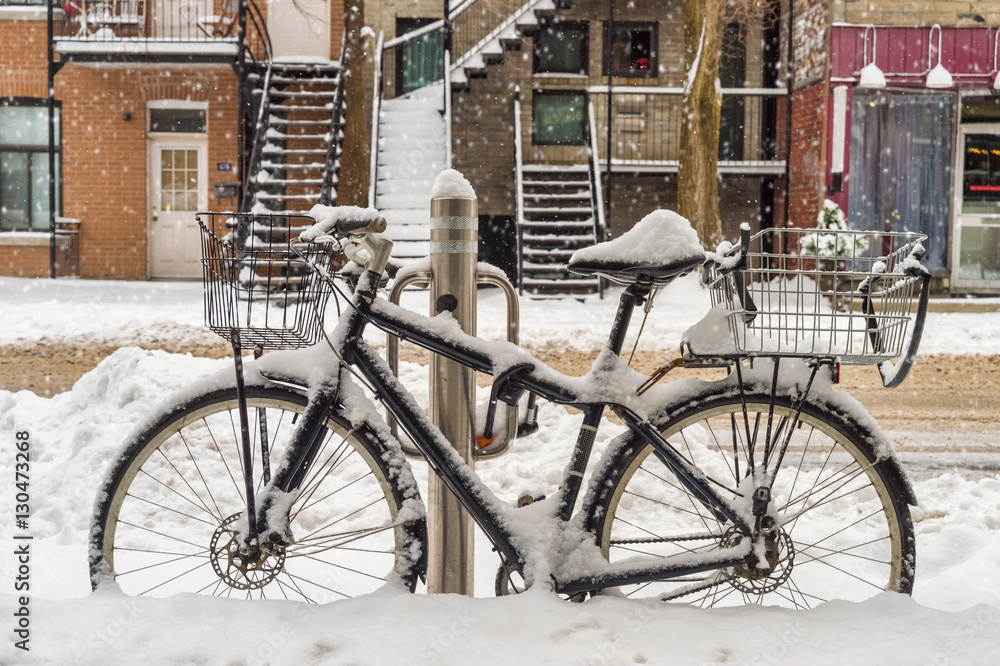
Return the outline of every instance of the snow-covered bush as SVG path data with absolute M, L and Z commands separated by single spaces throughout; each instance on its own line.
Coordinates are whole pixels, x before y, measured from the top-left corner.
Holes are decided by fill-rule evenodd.
M 822 259 L 832 259 L 855 256 L 867 249 L 868 242 L 866 236 L 862 234 L 838 233 L 820 233 L 819 230 L 842 231 L 849 231 L 844 213 L 836 203 L 826 199 L 817 220 L 817 232 L 802 235 L 799 242 L 801 253 Z

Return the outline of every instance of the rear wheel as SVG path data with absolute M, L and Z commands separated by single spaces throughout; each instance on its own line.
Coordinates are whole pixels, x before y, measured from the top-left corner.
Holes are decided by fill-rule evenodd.
M 233 389 L 207 393 L 169 412 L 128 444 L 110 473 L 96 510 L 92 534 L 90 565 L 95 586 L 109 571 L 126 593 L 161 596 L 189 592 L 239 598 L 274 598 L 324 602 L 370 592 L 394 577 L 412 590 L 422 570 L 425 536 L 423 513 L 410 470 L 400 452 L 386 444 L 368 426 L 354 427 L 336 413 L 329 416 L 322 448 L 289 508 L 291 544 L 262 546 L 258 553 L 242 557 L 236 535 L 245 507 L 239 412 Z M 253 453 L 253 476 L 258 494 L 263 485 L 261 433 L 265 433 L 271 469 L 281 461 L 297 420 L 307 405 L 305 397 L 291 390 L 247 387 Z
M 833 598 L 861 600 L 885 590 L 911 593 L 915 558 L 913 530 L 907 503 L 907 485 L 891 464 L 877 463 L 870 444 L 876 437 L 850 417 L 806 403 L 776 472 L 769 512 L 775 524 L 758 545 L 758 563 L 688 577 L 635 585 L 622 590 L 628 595 L 689 602 L 701 606 L 764 604 L 806 608 Z M 703 553 L 738 543 L 744 536 L 687 490 L 651 446 L 637 438 L 625 442 L 616 456 L 597 473 L 588 519 L 606 558 L 613 562 L 636 557 Z M 768 395 L 731 395 L 719 390 L 682 406 L 660 429 L 666 439 L 730 498 L 749 498 L 755 484 L 748 477 L 775 466 L 795 413 L 789 398 L 777 397 L 772 411 Z

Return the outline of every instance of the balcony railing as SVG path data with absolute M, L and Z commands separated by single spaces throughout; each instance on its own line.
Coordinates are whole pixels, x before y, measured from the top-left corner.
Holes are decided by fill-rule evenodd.
M 60 53 L 74 50 L 95 51 L 103 49 L 115 50 L 115 46 L 124 51 L 141 51 L 144 45 L 157 44 L 160 52 L 171 44 L 196 44 L 203 48 L 213 44 L 221 46 L 223 51 L 237 51 L 241 40 L 250 56 L 265 61 L 269 46 L 263 18 L 254 0 L 243 3 L 239 0 L 72 0 L 64 5 L 68 13 L 65 21 L 54 26 Z
M 681 153 L 682 88 L 614 87 L 613 92 L 611 158 L 613 168 L 676 171 Z M 784 114 L 777 114 L 777 101 L 786 95 L 785 89 L 730 88 L 722 90 L 723 104 L 720 132 L 719 171 L 745 173 L 782 173 L 786 164 L 776 152 L 776 139 L 784 134 Z M 594 86 L 588 90 L 590 99 L 594 103 L 601 162 L 607 164 L 606 143 L 608 115 L 608 87 Z

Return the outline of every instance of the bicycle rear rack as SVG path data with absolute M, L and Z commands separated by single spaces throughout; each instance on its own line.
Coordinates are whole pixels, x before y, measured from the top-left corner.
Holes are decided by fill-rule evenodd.
M 516 345 L 519 341 L 519 307 L 516 290 L 507 278 L 491 271 L 477 271 L 477 284 L 486 284 L 499 287 L 505 294 L 507 305 L 507 341 Z M 475 459 L 487 459 L 501 455 L 507 450 L 512 439 L 516 438 L 518 427 L 518 409 L 516 405 L 507 405 L 506 437 L 502 442 L 487 449 L 474 449 Z M 421 271 L 407 274 L 395 280 L 388 299 L 397 306 L 403 291 L 410 286 L 426 290 L 430 285 L 431 275 L 429 271 Z M 394 374 L 398 377 L 399 371 L 399 338 L 388 334 L 386 346 L 387 361 Z M 422 457 L 421 453 L 409 443 L 400 440 L 404 453 L 412 457 Z M 392 414 L 387 414 L 387 422 L 394 436 L 399 439 L 398 425 Z

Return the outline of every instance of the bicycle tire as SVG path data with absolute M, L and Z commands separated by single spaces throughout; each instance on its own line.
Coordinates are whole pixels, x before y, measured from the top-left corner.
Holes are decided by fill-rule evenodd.
M 233 526 L 245 509 L 239 418 L 234 387 L 208 391 L 192 399 L 184 399 L 132 436 L 111 468 L 96 504 L 91 532 L 89 560 L 93 588 L 111 575 L 127 594 L 161 596 L 190 592 L 249 599 L 274 598 L 321 602 L 368 593 L 394 578 L 411 591 L 425 571 L 426 535 L 425 515 L 411 471 L 396 442 L 378 434 L 385 428 L 368 423 L 352 426 L 338 408 L 329 416 L 324 444 L 289 511 L 292 543 L 285 547 L 274 546 L 258 563 L 248 565 L 234 554 Z M 247 386 L 247 398 L 254 453 L 254 475 L 258 494 L 262 486 L 259 409 L 264 409 L 272 468 L 280 460 L 297 418 L 307 404 L 306 396 L 289 388 Z
M 875 443 L 884 440 L 873 423 L 866 425 L 835 405 L 806 402 L 776 476 L 771 497 L 778 529 L 764 548 L 764 570 L 744 565 L 716 572 L 632 586 L 621 590 L 626 595 L 684 601 L 704 607 L 752 603 L 807 608 L 832 598 L 863 599 L 885 590 L 911 593 L 915 567 L 915 542 L 908 504 L 915 503 L 910 487 L 894 458 L 877 457 Z M 594 478 L 584 509 L 588 526 L 609 562 L 642 555 L 665 556 L 686 552 L 703 552 L 739 541 L 738 533 L 687 490 L 647 442 L 628 432 L 605 457 Z M 754 482 L 746 481 L 751 450 L 758 471 L 763 461 L 769 414 L 773 414 L 771 442 L 782 442 L 794 415 L 790 397 L 775 396 L 773 413 L 769 393 L 741 393 L 731 387 L 715 387 L 659 411 L 665 416 L 655 421 L 667 440 L 715 481 L 749 500 Z M 772 467 L 779 460 L 773 448 L 770 459 Z

